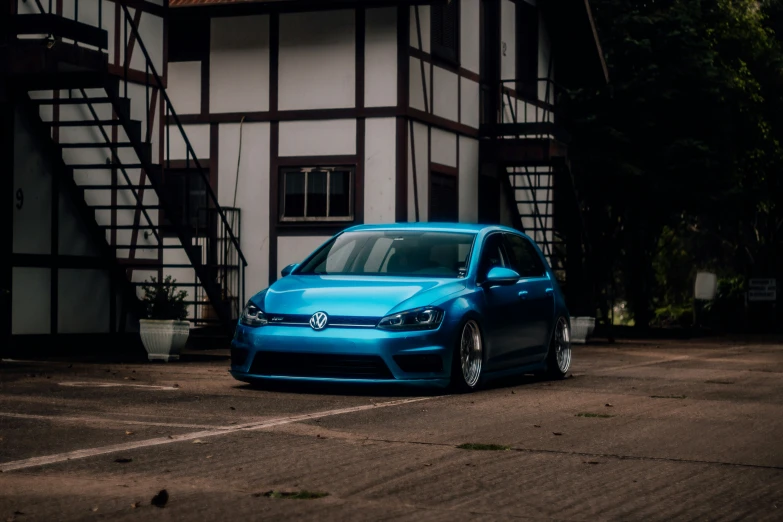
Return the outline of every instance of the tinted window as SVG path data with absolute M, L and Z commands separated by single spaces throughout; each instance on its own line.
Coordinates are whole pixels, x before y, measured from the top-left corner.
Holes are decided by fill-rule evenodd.
M 442 174 L 435 172 L 431 172 L 430 177 L 431 182 L 430 187 L 430 204 L 429 221 L 434 222 L 454 222 L 458 221 L 458 206 L 457 177 L 449 175 Z
M 501 234 L 497 233 L 489 236 L 485 241 L 481 256 L 479 267 L 479 278 L 485 278 L 490 269 L 498 266 L 503 267 L 509 267 L 509 262 L 503 247 L 503 243 Z
M 516 271 L 523 277 L 539 277 L 544 275 L 545 269 L 540 257 L 531 242 L 520 236 L 512 234 L 505 234 L 508 251 L 511 258 L 512 268 Z
M 475 235 L 467 233 L 456 233 L 421 231 L 365 231 L 361 232 L 347 232 L 330 241 L 297 271 L 298 274 L 349 275 L 384 275 L 449 278 L 464 277 L 467 263 Z
M 445 60 L 455 65 L 459 64 L 459 31 L 460 27 L 459 18 L 459 11 L 460 9 L 459 0 L 452 0 L 447 3 L 436 3 L 430 7 L 431 37 L 431 46 L 432 54 L 440 59 Z

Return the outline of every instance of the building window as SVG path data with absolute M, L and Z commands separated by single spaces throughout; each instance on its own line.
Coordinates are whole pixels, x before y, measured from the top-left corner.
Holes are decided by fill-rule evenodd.
M 208 57 L 210 50 L 210 17 L 197 14 L 179 12 L 170 14 L 168 30 L 168 61 L 172 62 L 191 61 L 199 61 Z
M 494 177 L 483 175 L 479 175 L 478 192 L 478 219 L 479 223 L 492 224 L 500 224 L 501 209 L 500 190 L 500 185 L 498 179 Z
M 173 207 L 180 210 L 185 219 L 185 226 L 202 234 L 206 232 L 207 226 L 209 202 L 207 192 L 206 183 L 197 169 L 167 169 L 164 178 L 164 189 Z M 163 232 L 167 235 L 175 233 L 175 227 L 169 218 L 163 214 Z
M 527 99 L 537 99 L 538 87 L 539 22 L 538 9 L 525 2 L 517 2 L 516 7 L 516 69 L 517 91 L 520 97 Z
M 459 44 L 460 46 L 459 29 L 460 23 L 459 18 L 460 4 L 459 0 L 447 0 L 447 2 L 435 4 L 431 6 L 431 51 L 432 55 L 454 65 L 459 66 Z
M 430 207 L 428 221 L 433 222 L 458 222 L 458 205 L 457 176 L 438 172 L 431 172 L 430 177 Z
M 353 191 L 354 167 L 298 167 L 281 169 L 280 177 L 281 207 L 280 220 L 286 222 L 309 221 L 353 221 Z

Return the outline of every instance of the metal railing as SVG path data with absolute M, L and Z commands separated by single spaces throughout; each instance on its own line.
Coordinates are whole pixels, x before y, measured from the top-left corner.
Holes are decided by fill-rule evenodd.
M 206 267 L 212 279 L 218 282 L 221 288 L 221 299 L 231 313 L 231 319 L 238 319 L 245 303 L 244 296 L 244 270 L 245 266 L 236 249 L 232 247 L 232 240 L 229 234 L 232 228 L 241 229 L 241 210 L 233 207 L 222 207 L 221 211 L 227 217 L 231 227 L 227 226 L 218 214 L 217 209 L 211 208 L 200 208 L 197 212 L 197 222 L 208 229 L 207 233 L 196 238 L 196 245 L 200 248 L 202 264 Z
M 481 123 L 488 124 L 521 123 L 554 123 L 555 116 L 560 114 L 561 106 L 560 101 L 566 89 L 549 78 L 537 78 L 535 92 L 529 88 L 524 88 L 517 79 L 502 80 L 495 86 L 482 84 L 480 92 L 481 118 Z M 534 106 L 534 112 L 531 116 L 526 109 L 523 114 L 518 113 L 517 106 Z M 542 85 L 544 89 L 543 99 L 541 99 L 540 93 Z M 496 104 L 489 103 L 496 100 Z M 492 114 L 494 106 L 495 114 Z
M 209 177 L 200 162 L 168 95 L 166 89 L 127 5 L 116 3 L 116 8 L 122 8 L 122 28 L 120 32 L 123 53 L 120 92 L 115 93 L 130 99 L 128 83 L 139 84 L 143 82 L 145 94 L 144 114 L 152 115 L 155 101 L 150 92 L 155 89 L 163 108 L 154 114 L 165 114 L 165 149 L 163 155 L 162 176 L 156 190 L 163 192 L 160 196 L 162 201 L 171 200 L 165 185 L 166 169 L 172 169 L 172 161 L 183 162 L 186 172 L 196 174 L 204 191 L 204 201 L 198 203 L 196 213 L 206 213 L 209 226 L 205 228 L 199 223 L 200 219 L 191 220 L 192 210 L 187 196 L 182 209 L 166 205 L 165 219 L 186 232 L 182 247 L 192 253 L 191 247 L 199 247 L 202 252 L 201 264 L 206 268 L 211 280 L 219 285 L 221 296 L 230 296 L 235 301 L 230 308 L 232 315 L 237 316 L 244 303 L 244 272 L 247 262 L 241 250 L 238 235 L 233 231 L 239 227 L 239 209 L 222 209 L 211 186 Z M 144 56 L 144 69 L 143 80 L 139 80 L 139 71 L 132 73 L 135 79 L 131 80 L 131 51 L 135 45 Z M 185 158 L 172 159 L 171 150 L 172 125 L 185 147 Z M 147 213 L 138 194 L 134 190 L 133 195 L 141 209 L 148 226 L 140 225 L 140 228 L 152 228 L 158 242 L 162 244 L 150 217 Z M 40 0 L 33 0 L 40 13 L 58 15 L 55 2 L 48 0 L 48 10 Z M 142 131 L 141 144 L 149 144 L 152 140 L 152 125 L 148 124 Z M 112 162 L 116 164 L 130 185 L 130 181 L 119 160 L 117 152 L 114 148 Z M 97 0 L 98 28 L 102 30 L 103 0 Z M 79 0 L 73 0 L 73 21 L 79 21 L 80 9 Z M 185 175 L 186 193 L 190 193 L 191 175 Z M 108 136 L 100 125 L 103 141 L 111 142 Z M 214 252 L 213 262 L 203 257 L 209 252 Z M 90 104 L 91 117 L 97 120 L 97 115 Z M 78 38 L 73 38 L 74 45 L 79 46 Z M 96 7 L 96 2 L 89 2 L 90 7 Z M 154 163 L 151 158 L 146 158 L 150 165 Z M 59 15 L 66 18 L 66 13 L 61 11 Z M 104 52 L 107 48 L 99 47 L 99 51 Z M 88 96 L 81 90 L 82 97 Z

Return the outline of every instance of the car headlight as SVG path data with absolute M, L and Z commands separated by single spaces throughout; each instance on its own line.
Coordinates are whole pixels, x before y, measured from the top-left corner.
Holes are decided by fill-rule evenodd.
M 443 320 L 444 314 L 442 310 L 434 307 L 424 307 L 389 315 L 380 320 L 378 324 L 378 328 L 390 330 L 409 330 L 434 329 L 438 327 Z
M 268 324 L 268 320 L 260 308 L 255 305 L 251 302 L 248 302 L 243 311 L 240 317 L 240 323 L 245 326 L 256 327 Z

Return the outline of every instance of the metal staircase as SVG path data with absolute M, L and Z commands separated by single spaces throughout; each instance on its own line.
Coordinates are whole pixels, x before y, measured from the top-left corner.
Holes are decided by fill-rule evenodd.
M 160 280 L 171 274 L 177 281 L 177 285 L 188 291 L 189 319 L 196 325 L 233 326 L 244 304 L 244 269 L 247 264 L 239 245 L 239 209 L 220 207 L 207 174 L 187 136 L 127 6 L 117 3 L 124 29 L 122 37 L 124 63 L 119 73 L 108 64 L 108 38 L 106 30 L 72 19 L 46 12 L 40 2 L 36 0 L 38 13 L 13 15 L 10 24 L 12 38 L 4 62 L 5 72 L 14 78 L 16 100 L 27 106 L 27 113 L 36 118 L 62 159 L 61 170 L 73 199 L 91 213 L 102 242 L 112 254 L 116 267 L 139 298 L 141 286 L 152 277 Z M 143 54 L 145 75 L 130 72 L 130 50 Z M 165 119 L 165 132 L 161 132 L 154 116 Z M 172 143 L 185 154 L 173 158 Z
M 492 158 L 492 162 L 497 166 L 499 179 L 505 190 L 515 227 L 529 235 L 539 246 L 551 265 L 561 283 L 566 284 L 566 273 L 575 271 L 575 265 L 568 260 L 569 256 L 581 258 L 579 250 L 574 248 L 574 238 L 578 245 L 587 245 L 582 215 L 567 154 L 567 147 L 570 137 L 561 126 L 555 123 L 555 85 L 550 79 L 542 78 L 537 81 L 545 86 L 546 92 L 543 102 L 533 106 L 534 112 L 516 110 L 521 101 L 511 96 L 517 80 L 500 81 L 499 88 L 494 95 L 498 101 L 496 119 L 481 125 L 481 133 L 486 139 L 482 141 L 484 157 Z

